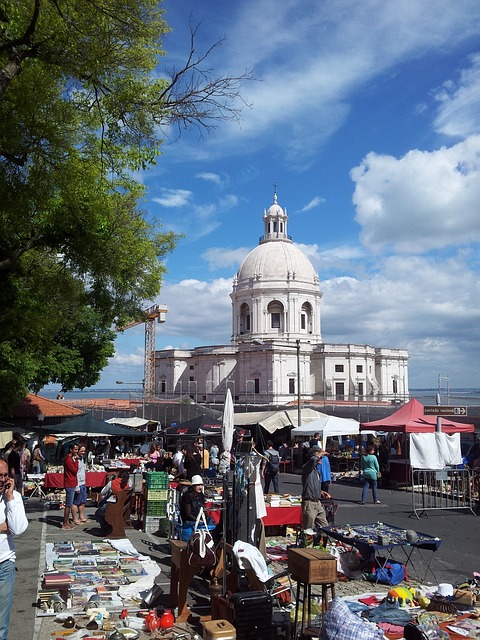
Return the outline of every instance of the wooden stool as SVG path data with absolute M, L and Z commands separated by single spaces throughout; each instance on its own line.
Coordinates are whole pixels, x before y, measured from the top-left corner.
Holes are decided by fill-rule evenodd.
M 297 591 L 295 617 L 294 640 L 304 635 L 306 627 L 311 625 L 311 585 L 322 585 L 322 620 L 328 607 L 328 588 L 331 592 L 331 598 L 335 598 L 335 582 L 337 581 L 336 558 L 322 550 L 309 548 L 288 548 L 288 565 L 293 579 L 297 581 Z M 298 623 L 300 604 L 302 604 L 302 616 L 300 634 L 298 630 Z
M 307 627 L 311 626 L 311 590 L 312 584 L 302 582 L 297 579 L 297 590 L 295 616 L 295 625 L 294 638 L 302 637 Z M 331 592 L 331 600 L 335 597 L 335 583 L 326 583 L 321 585 L 322 587 L 322 621 L 328 607 L 328 588 Z M 300 633 L 297 633 L 300 603 L 302 606 L 302 615 Z M 301 596 L 301 590 L 303 590 L 303 599 Z

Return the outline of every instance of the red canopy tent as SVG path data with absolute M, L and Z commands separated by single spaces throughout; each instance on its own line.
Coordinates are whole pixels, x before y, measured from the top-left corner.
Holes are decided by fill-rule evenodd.
M 397 411 L 390 415 L 378 420 L 360 424 L 360 431 L 372 430 L 377 431 L 404 433 L 433 433 L 436 431 L 437 415 L 424 415 L 424 407 L 418 400 L 412 399 Z M 474 432 L 474 425 L 472 424 L 454 422 L 447 417 L 441 416 L 441 426 L 442 432 L 448 434 Z

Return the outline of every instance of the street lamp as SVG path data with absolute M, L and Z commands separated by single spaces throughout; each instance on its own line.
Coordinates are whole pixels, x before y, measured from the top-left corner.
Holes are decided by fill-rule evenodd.
M 301 343 L 300 339 L 296 339 L 295 345 L 284 343 L 277 343 L 279 347 L 285 348 L 296 349 L 297 371 L 297 418 L 298 426 L 302 426 L 301 409 L 301 395 L 300 372 L 300 349 Z M 259 339 L 254 339 L 252 342 L 257 345 L 265 345 L 264 341 Z M 274 341 L 271 343 L 274 344 Z
M 129 401 L 130 399 L 130 394 L 131 392 L 130 385 L 141 385 L 142 387 L 142 418 L 145 418 L 145 379 L 140 382 L 125 382 L 117 379 L 116 384 L 122 385 L 120 384 L 125 384 L 129 385 Z

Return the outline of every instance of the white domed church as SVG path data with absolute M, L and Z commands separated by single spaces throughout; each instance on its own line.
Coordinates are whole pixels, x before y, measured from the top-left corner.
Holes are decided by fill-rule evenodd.
M 223 403 L 227 388 L 231 389 L 235 403 L 281 405 L 300 400 L 301 404 L 337 400 L 406 400 L 408 396 L 408 352 L 404 349 L 381 348 L 355 344 L 330 344 L 323 342 L 321 328 L 321 293 L 319 278 L 309 259 L 293 243 L 287 232 L 288 214 L 278 203 L 275 192 L 273 205 L 263 214 L 264 232 L 257 246 L 245 258 L 233 281 L 232 300 L 232 336 L 230 345 L 198 347 L 190 350 L 167 349 L 155 352 L 156 394 L 160 397 L 188 394 L 197 402 Z

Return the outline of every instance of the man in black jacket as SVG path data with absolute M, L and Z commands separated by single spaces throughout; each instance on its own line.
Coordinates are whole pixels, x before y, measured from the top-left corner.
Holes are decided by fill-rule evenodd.
M 322 497 L 328 497 L 328 493 L 321 491 L 321 478 L 316 466 L 320 462 L 324 452 L 319 446 L 315 445 L 310 450 L 310 459 L 302 466 L 302 528 L 317 530 L 329 525 L 324 508 L 321 502 Z

